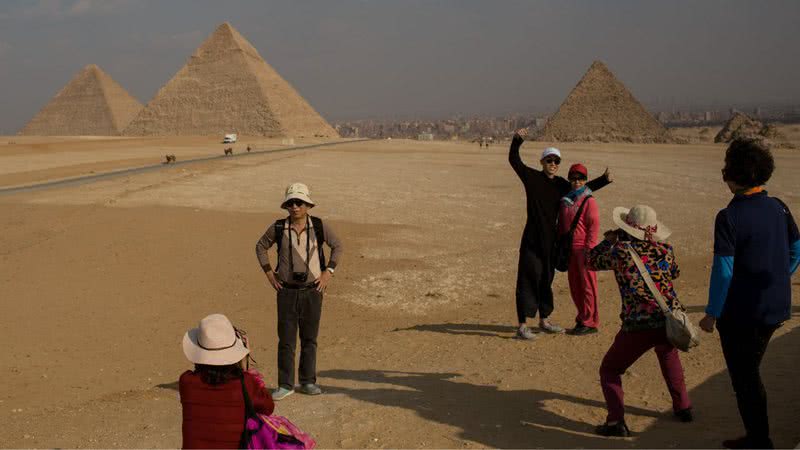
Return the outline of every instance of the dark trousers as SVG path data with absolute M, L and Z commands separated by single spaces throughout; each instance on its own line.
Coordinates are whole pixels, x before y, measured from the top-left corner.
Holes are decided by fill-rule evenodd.
M 765 353 L 771 336 L 780 325 L 769 325 L 730 323 L 721 318 L 717 324 L 723 353 L 736 397 L 739 411 L 749 440 L 758 443 L 770 443 L 766 392 L 760 376 L 760 364 Z
M 552 287 L 555 271 L 550 253 L 523 246 L 520 250 L 516 287 L 516 302 L 517 314 L 519 323 L 524 323 L 527 317 L 534 318 L 538 312 L 542 320 L 549 317 L 554 308 Z
M 624 419 L 624 398 L 621 375 L 648 350 L 654 349 L 660 365 L 661 371 L 671 397 L 674 412 L 692 407 L 685 384 L 683 369 L 677 349 L 667 340 L 665 327 L 651 330 L 633 331 L 619 330 L 613 343 L 606 354 L 601 364 L 600 371 L 601 386 L 606 402 L 608 411 L 607 422 L 620 421 Z
M 277 293 L 278 321 L 278 382 L 281 387 L 293 389 L 295 378 L 295 353 L 298 329 L 301 343 L 301 348 L 299 368 L 299 378 L 300 384 L 307 384 L 316 383 L 316 363 L 317 341 L 322 305 L 322 294 L 313 288 L 295 289 L 285 287 Z

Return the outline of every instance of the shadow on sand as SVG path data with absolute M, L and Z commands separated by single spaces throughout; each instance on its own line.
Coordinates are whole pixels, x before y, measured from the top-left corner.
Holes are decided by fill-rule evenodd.
M 689 393 L 694 406 L 696 420 L 689 431 L 685 425 L 662 417 L 640 435 L 636 446 L 648 448 L 677 446 L 687 448 L 720 448 L 722 440 L 738 437 L 744 433 L 727 370 L 723 370 L 702 383 Z M 777 448 L 795 448 L 800 442 L 800 430 L 796 422 L 800 412 L 800 390 L 796 389 L 796 368 L 800 360 L 800 326 L 772 340 L 762 363 L 762 377 L 768 393 L 769 413 L 772 439 Z M 793 306 L 793 315 L 800 315 L 800 307 Z M 722 351 L 718 347 L 715 351 Z
M 459 438 L 498 448 L 528 448 L 532 447 L 569 448 L 629 448 L 719 448 L 722 440 L 742 435 L 743 431 L 727 371 L 718 372 L 690 392 L 695 411 L 696 422 L 690 424 L 678 423 L 671 414 L 628 406 L 626 413 L 656 418 L 656 422 L 645 430 L 634 430 L 635 437 L 627 440 L 602 438 L 593 434 L 594 424 L 576 420 L 552 411 L 547 406 L 547 401 L 556 400 L 594 408 L 605 408 L 604 402 L 539 390 L 502 391 L 493 386 L 457 382 L 458 373 L 428 373 L 368 370 L 330 370 L 320 373 L 321 377 L 396 386 L 404 389 L 377 386 L 373 389 L 328 387 L 328 392 L 344 394 L 361 401 L 413 410 L 423 419 L 459 428 Z M 800 390 L 794 388 L 796 369 L 800 359 L 800 326 L 772 340 L 762 366 L 762 374 L 769 396 L 772 437 L 777 446 L 794 448 L 800 441 L 800 429 L 796 425 L 800 402 Z M 412 327 L 406 330 L 429 331 L 456 334 L 472 334 L 492 336 L 508 332 L 509 327 L 491 325 L 441 324 Z M 800 314 L 800 307 L 794 306 L 793 315 Z
M 508 339 L 512 339 L 516 330 L 513 326 L 503 325 L 477 324 L 463 323 L 445 323 L 441 324 L 423 324 L 405 328 L 397 328 L 392 331 L 410 331 L 431 332 L 458 335 L 480 336 L 491 337 L 499 337 Z
M 547 410 L 546 401 L 558 400 L 596 408 L 605 408 L 604 402 L 538 390 L 502 391 L 493 386 L 471 384 L 455 381 L 459 373 L 428 373 L 370 370 L 330 370 L 320 373 L 320 377 L 397 386 L 404 389 L 383 387 L 354 389 L 328 386 L 327 392 L 344 394 L 356 399 L 385 406 L 411 409 L 426 420 L 460 428 L 459 438 L 477 442 L 485 446 L 497 448 L 565 447 L 606 448 L 632 447 L 636 441 L 617 439 L 606 439 L 593 434 L 595 424 L 573 420 L 566 416 Z M 661 412 L 632 407 L 628 409 L 629 413 L 661 418 Z

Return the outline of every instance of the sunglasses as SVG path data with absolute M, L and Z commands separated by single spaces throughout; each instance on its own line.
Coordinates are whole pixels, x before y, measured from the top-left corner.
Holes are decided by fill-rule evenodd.
M 572 176 L 568 177 L 568 179 L 570 182 L 575 181 L 585 181 L 587 178 L 581 175 L 576 175 L 578 176 Z
M 302 206 L 306 204 L 304 201 L 296 199 L 292 199 L 285 202 L 284 205 L 287 207 L 297 206 L 298 207 Z
M 559 158 L 546 158 L 541 161 L 545 164 L 551 164 L 560 165 L 561 161 L 561 159 Z

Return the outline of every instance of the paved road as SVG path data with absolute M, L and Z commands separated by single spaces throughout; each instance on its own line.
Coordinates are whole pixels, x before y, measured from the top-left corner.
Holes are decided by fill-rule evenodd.
M 166 164 L 162 163 L 151 165 L 108 172 L 72 178 L 29 185 L 0 188 L 0 195 L 9 195 L 18 193 L 29 192 L 46 189 L 76 185 L 85 184 L 105 179 L 153 171 L 176 166 L 222 159 L 253 156 L 268 153 L 276 153 L 305 150 L 368 140 L 369 139 L 360 139 L 358 140 L 350 140 L 342 142 L 335 142 L 291 147 L 278 149 L 266 150 L 253 150 L 249 152 L 241 152 L 229 156 L 223 155 L 198 158 L 178 161 L 171 164 Z

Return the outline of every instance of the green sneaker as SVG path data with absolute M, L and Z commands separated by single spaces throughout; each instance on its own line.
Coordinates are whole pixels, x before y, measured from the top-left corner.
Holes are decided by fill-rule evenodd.
M 290 389 L 288 389 L 284 387 L 280 387 L 272 391 L 271 395 L 273 400 L 275 401 L 279 401 L 284 399 L 294 393 L 294 391 Z
M 315 384 L 303 384 L 299 389 L 298 387 L 298 392 L 308 395 L 319 395 L 323 393 L 323 392 L 319 385 Z

